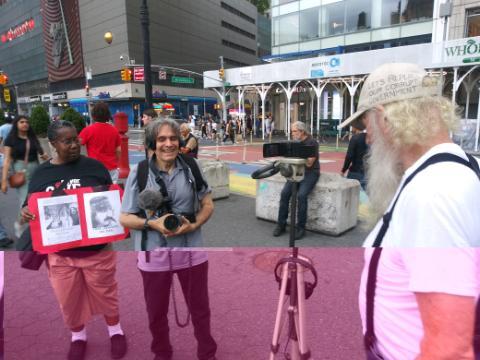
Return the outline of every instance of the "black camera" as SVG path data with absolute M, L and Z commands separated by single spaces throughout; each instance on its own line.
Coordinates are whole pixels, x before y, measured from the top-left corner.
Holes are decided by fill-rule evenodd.
M 172 232 L 175 232 L 182 224 L 182 216 L 181 216 L 177 214 L 169 214 L 164 220 L 164 227 L 168 230 Z
M 277 143 L 268 143 L 263 145 L 263 157 L 267 158 L 270 157 L 276 157 L 299 158 L 305 159 L 316 156 L 316 145 L 306 145 L 300 142 L 279 142 Z
M 174 232 L 182 225 L 182 216 L 189 220 L 192 224 L 196 222 L 196 217 L 194 213 L 174 213 L 172 210 L 171 201 L 168 196 L 164 197 L 159 191 L 150 189 L 144 189 L 139 195 L 138 202 L 139 208 L 145 211 L 147 218 L 159 218 L 164 215 L 169 214 L 164 221 L 164 225 L 167 230 Z

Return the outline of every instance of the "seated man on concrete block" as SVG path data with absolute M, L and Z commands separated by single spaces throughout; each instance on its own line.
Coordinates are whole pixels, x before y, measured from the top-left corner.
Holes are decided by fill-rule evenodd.
M 304 237 L 305 233 L 305 227 L 307 219 L 308 197 L 309 193 L 313 190 L 320 176 L 320 167 L 318 151 L 319 144 L 308 132 L 306 128 L 305 123 L 297 121 L 292 124 L 291 129 L 293 139 L 300 142 L 305 145 L 314 145 L 316 148 L 316 156 L 307 159 L 305 174 L 304 178 L 299 184 L 297 196 L 298 215 L 295 233 L 295 239 L 298 240 Z M 292 182 L 287 181 L 281 193 L 277 226 L 274 228 L 273 236 L 277 237 L 285 232 L 289 209 L 289 203 L 292 193 Z

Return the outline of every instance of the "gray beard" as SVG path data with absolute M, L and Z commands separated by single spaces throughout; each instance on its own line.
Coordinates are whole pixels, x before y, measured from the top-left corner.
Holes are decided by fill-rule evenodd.
M 367 225 L 373 227 L 383 215 L 386 211 L 396 192 L 404 172 L 401 166 L 400 158 L 398 153 L 391 145 L 386 143 L 381 134 L 376 134 L 375 141 L 371 144 L 369 153 L 366 159 L 367 192 L 369 199 L 369 209 L 367 219 Z

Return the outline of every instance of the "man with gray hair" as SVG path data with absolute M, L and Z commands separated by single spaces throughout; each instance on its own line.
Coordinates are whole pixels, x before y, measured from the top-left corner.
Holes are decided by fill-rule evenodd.
M 141 273 L 144 287 L 144 294 L 152 339 L 151 348 L 156 360 L 171 360 L 173 351 L 169 336 L 168 313 L 170 293 L 174 274 L 178 275 L 194 328 L 194 334 L 198 344 L 197 353 L 198 360 L 214 360 L 217 346 L 211 334 L 208 289 L 208 260 L 206 252 L 196 249 L 185 251 L 184 247 L 197 248 L 203 247 L 202 225 L 206 223 L 212 214 L 214 208 L 210 188 L 206 182 L 195 159 L 180 153 L 180 126 L 171 118 L 152 121 L 146 128 L 146 144 L 152 155 L 132 169 L 126 182 L 120 219 L 121 224 L 129 229 L 138 253 L 137 265 Z M 167 218 L 173 214 L 180 220 L 175 227 L 169 226 Z M 151 201 L 156 197 L 158 202 Z
M 305 236 L 305 228 L 307 220 L 308 197 L 309 193 L 313 190 L 320 176 L 320 167 L 318 151 L 319 144 L 307 131 L 305 123 L 298 121 L 291 124 L 291 130 L 293 139 L 300 142 L 305 145 L 313 145 L 316 149 L 316 156 L 307 159 L 304 179 L 299 184 L 297 196 L 298 200 L 298 219 L 295 230 L 295 239 L 298 240 Z M 289 209 L 289 203 L 292 193 L 292 182 L 287 181 L 281 193 L 277 225 L 274 230 L 273 236 L 277 237 L 285 232 Z M 291 224 L 293 227 L 295 224 Z
M 364 342 L 369 359 L 474 359 L 473 339 L 475 318 L 475 303 L 480 291 L 480 223 L 479 219 L 480 173 L 478 162 L 450 140 L 449 133 L 454 130 L 458 120 L 452 102 L 441 96 L 442 84 L 440 77 L 429 73 L 415 64 L 396 63 L 382 65 L 370 74 L 364 84 L 359 98 L 358 111 L 342 123 L 342 127 L 352 124 L 356 127 L 367 127 L 367 140 L 370 144 L 370 153 L 367 159 L 367 190 L 372 211 L 372 221 L 378 221 L 363 246 L 375 248 L 365 250 L 365 263 L 361 282 L 359 300 L 365 335 Z

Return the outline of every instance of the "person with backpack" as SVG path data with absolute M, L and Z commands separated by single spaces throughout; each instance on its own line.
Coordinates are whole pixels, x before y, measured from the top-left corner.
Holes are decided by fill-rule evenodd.
M 154 153 L 150 158 L 139 163 L 137 167 L 133 167 L 126 182 L 120 220 L 123 226 L 129 228 L 136 250 L 139 250 L 137 264 L 143 280 L 144 294 L 152 339 L 151 348 L 156 360 L 171 359 L 173 351 L 169 336 L 168 313 L 170 290 L 173 285 L 173 275 L 177 273 L 194 328 L 194 333 L 198 344 L 197 353 L 198 360 L 214 360 L 217 346 L 211 333 L 208 288 L 208 261 L 206 252 L 198 250 L 185 251 L 185 248 L 197 248 L 203 246 L 202 226 L 208 221 L 214 209 L 211 191 L 203 176 L 196 160 L 180 153 L 180 127 L 173 119 L 163 119 L 152 122 L 146 129 L 147 145 Z M 176 224 L 171 223 L 172 218 Z
M 478 161 L 453 143 L 449 135 L 459 121 L 451 100 L 440 96 L 442 89 L 442 80 L 440 76 L 427 72 L 416 64 L 394 63 L 380 66 L 369 75 L 363 85 L 358 104 L 358 110 L 342 123 L 341 128 L 350 125 L 367 130 L 367 142 L 370 146 L 367 162 L 367 189 L 371 210 L 371 219 L 376 225 L 365 241 L 365 261 L 360 288 L 359 300 L 364 332 L 364 342 L 368 359 L 474 359 L 473 339 L 475 319 L 475 304 L 480 291 L 480 224 L 479 220 L 480 170 Z M 479 358 L 480 349 L 475 349 Z

